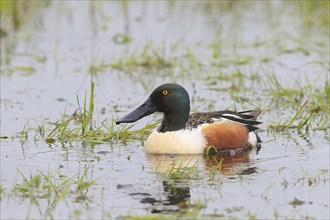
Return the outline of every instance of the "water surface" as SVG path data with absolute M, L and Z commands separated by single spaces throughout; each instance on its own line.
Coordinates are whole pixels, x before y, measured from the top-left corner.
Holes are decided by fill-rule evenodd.
M 195 216 L 207 218 L 306 218 L 329 219 L 329 127 L 324 130 L 312 129 L 306 133 L 293 129 L 278 133 L 267 132 L 268 124 L 294 117 L 295 107 L 285 106 L 285 99 L 296 99 L 301 103 L 312 98 L 308 92 L 298 97 L 276 97 L 268 92 L 273 86 L 268 77 L 274 75 L 285 88 L 303 88 L 310 83 L 313 87 L 322 89 L 329 78 L 329 29 L 323 24 L 328 14 L 329 3 L 318 3 L 315 7 L 308 3 L 270 1 L 236 2 L 171 2 L 136 1 L 132 2 L 76 1 L 50 1 L 44 4 L 34 2 L 21 11 L 19 27 L 11 22 L 12 15 L 1 14 L 1 28 L 7 31 L 7 36 L 1 38 L 1 135 L 10 137 L 1 141 L 1 219 L 44 218 L 66 219 L 71 218 L 105 219 L 141 215 L 160 215 Z M 146 154 L 141 140 L 124 143 L 113 141 L 104 144 L 94 145 L 78 142 L 71 143 L 58 141 L 49 145 L 32 128 L 60 120 L 63 114 L 72 114 L 78 108 L 76 94 L 83 103 L 85 92 L 90 93 L 91 66 L 95 85 L 95 102 L 94 119 L 96 124 L 108 119 L 120 117 L 142 102 L 157 85 L 166 82 L 177 82 L 186 87 L 191 97 L 193 111 L 225 109 L 244 109 L 259 108 L 263 110 L 260 135 L 263 141 L 261 150 L 223 158 L 222 165 L 218 166 L 222 158 L 207 158 L 203 156 L 155 156 Z M 15 185 L 24 182 L 21 173 L 28 177 L 39 173 L 50 173 L 59 184 L 62 175 L 79 179 L 87 170 L 86 180 L 97 180 L 85 191 L 77 193 L 73 185 L 69 194 L 56 202 L 54 198 L 26 197 L 13 192 Z M 133 129 L 141 128 L 149 122 L 158 120 L 162 115 L 156 114 L 137 123 Z M 168 174 L 168 170 L 181 164 L 188 169 L 177 176 Z M 23 129 L 29 133 L 27 141 L 19 138 Z

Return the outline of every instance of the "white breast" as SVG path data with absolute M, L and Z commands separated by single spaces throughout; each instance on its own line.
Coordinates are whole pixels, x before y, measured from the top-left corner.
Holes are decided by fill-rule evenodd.
M 200 129 L 194 129 L 192 130 L 183 130 L 161 133 L 163 132 L 153 131 L 148 138 L 145 143 L 146 151 L 152 154 L 204 154 L 204 148 L 206 147 L 207 143 Z

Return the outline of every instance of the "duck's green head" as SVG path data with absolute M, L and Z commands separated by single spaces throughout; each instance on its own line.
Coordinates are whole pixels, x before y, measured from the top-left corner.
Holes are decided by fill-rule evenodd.
M 155 112 L 164 112 L 164 119 L 158 131 L 162 132 L 179 130 L 185 128 L 186 123 L 188 119 L 190 110 L 190 104 L 189 95 L 187 91 L 181 86 L 177 84 L 171 83 L 161 85 L 155 89 L 144 103 L 128 114 L 122 118 L 116 121 L 116 124 L 125 123 L 130 123 L 134 122 Z

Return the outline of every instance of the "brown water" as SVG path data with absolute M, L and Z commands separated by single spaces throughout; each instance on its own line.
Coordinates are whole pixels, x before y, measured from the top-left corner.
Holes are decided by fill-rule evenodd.
M 126 3 L 95 1 L 91 2 L 61 1 L 51 1 L 48 5 L 35 6 L 26 11 L 20 27 L 15 31 L 8 17 L 2 17 L 0 26 L 8 31 L 7 37 L 1 39 L 1 136 L 12 136 L 29 127 L 37 127 L 40 123 L 60 120 L 64 111 L 71 115 L 77 108 L 76 94 L 83 100 L 85 91 L 89 91 L 91 64 L 112 64 L 135 53 L 139 55 L 146 45 L 168 60 L 182 61 L 180 65 L 152 68 L 138 66 L 121 70 L 108 67 L 93 76 L 95 83 L 95 118 L 96 123 L 112 117 L 118 118 L 143 101 L 154 87 L 165 82 L 176 82 L 185 86 L 191 95 L 192 109 L 197 111 L 231 108 L 243 109 L 260 108 L 265 110 L 260 119 L 264 122 L 260 133 L 263 143 L 260 151 L 226 158 L 216 173 L 215 162 L 202 156 L 158 156 L 146 155 L 141 141 L 122 143 L 111 143 L 92 146 L 80 142 L 47 144 L 41 139 L 34 140 L 34 132 L 30 131 L 29 139 L 23 143 L 17 138 L 1 139 L 1 186 L 6 190 L 1 196 L 1 219 L 44 218 L 80 218 L 84 219 L 117 218 L 129 215 L 146 215 L 182 213 L 189 211 L 193 216 L 236 218 L 306 218 L 329 219 L 329 130 L 317 130 L 302 134 L 294 130 L 281 133 L 267 133 L 267 124 L 294 116 L 291 108 L 276 107 L 274 99 L 267 93 L 268 83 L 266 73 L 274 74 L 283 85 L 295 87 L 298 82 L 300 87 L 312 82 L 313 86 L 322 88 L 330 73 L 320 64 L 329 61 L 329 30 L 320 24 L 321 18 L 315 18 L 323 9 L 319 6 L 310 13 L 308 5 L 295 2 L 261 1 L 231 3 L 227 2 L 183 2 L 147 1 Z M 33 200 L 8 193 L 22 179 L 17 170 L 28 176 L 37 170 L 45 172 L 58 170 L 67 176 L 81 175 L 88 166 L 88 179 L 98 179 L 88 190 L 88 199 L 79 200 L 74 192 L 54 205 L 52 199 L 37 198 Z M 175 164 L 181 163 L 198 169 L 191 176 L 171 177 L 163 173 Z M 239 71 L 243 73 L 243 79 L 224 80 L 220 78 Z M 155 115 L 144 119 L 134 127 L 141 127 L 161 116 Z M 129 35 L 132 41 L 125 43 L 116 42 L 115 37 Z M 229 92 L 235 84 L 249 89 Z M 256 102 L 237 101 L 237 95 Z M 220 62 L 210 66 L 210 60 Z M 260 62 L 268 57 L 271 62 Z M 253 79 L 257 75 L 261 80 Z

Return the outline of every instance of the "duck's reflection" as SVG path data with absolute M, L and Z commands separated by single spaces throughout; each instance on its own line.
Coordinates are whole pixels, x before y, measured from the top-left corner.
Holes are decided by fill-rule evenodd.
M 215 154 L 207 156 L 201 155 L 152 155 L 150 154 L 146 156 L 149 163 L 157 173 L 164 174 L 160 175 L 162 179 L 162 195 L 155 196 L 150 193 L 136 193 L 131 195 L 138 199 L 142 203 L 151 205 L 151 213 L 167 213 L 180 211 L 194 207 L 191 200 L 191 195 L 189 183 L 184 175 L 180 180 L 180 176 L 168 175 L 172 172 L 185 169 L 188 173 L 190 168 L 195 168 L 199 172 L 206 172 L 215 171 L 226 177 L 233 178 L 237 175 L 249 175 L 256 172 L 257 168 L 250 163 L 250 159 L 256 154 L 256 151 L 246 151 L 233 154 L 231 151 L 223 154 Z M 198 174 L 196 174 L 196 178 L 198 178 Z
M 252 150 L 235 153 L 231 155 L 232 152 L 226 152 L 223 154 L 216 154 L 210 155 L 205 157 L 204 162 L 205 170 L 216 169 L 223 175 L 235 177 L 233 176 L 238 175 L 249 175 L 254 173 L 258 170 L 257 169 L 256 167 L 249 163 L 253 156 L 257 154 L 258 153 L 258 149 L 254 149 Z
M 197 167 L 207 172 L 211 169 L 217 169 L 222 175 L 231 176 L 246 174 L 251 174 L 256 172 L 256 168 L 253 166 L 254 172 L 251 172 L 251 166 L 250 161 L 257 153 L 259 149 L 255 149 L 251 150 L 238 152 L 229 151 L 225 152 L 221 152 L 221 154 L 199 155 L 154 155 L 150 154 L 146 155 L 147 159 L 149 163 L 154 169 L 157 173 L 161 173 L 165 174 L 171 172 L 169 171 L 176 170 L 182 168 L 188 169 L 193 167 Z
M 190 205 L 190 199 L 191 197 L 190 192 L 190 188 L 186 186 L 178 186 L 181 185 L 176 182 L 170 181 L 162 181 L 163 189 L 163 193 L 162 191 L 163 196 L 157 196 L 162 198 L 157 199 L 149 193 L 131 193 L 130 195 L 134 197 L 139 199 L 141 203 L 146 204 L 150 204 L 152 208 L 150 213 L 167 213 L 176 212 L 191 206 Z

